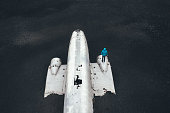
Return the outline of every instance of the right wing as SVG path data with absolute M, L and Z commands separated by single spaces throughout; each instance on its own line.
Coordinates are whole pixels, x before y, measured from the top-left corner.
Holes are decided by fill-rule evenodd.
M 95 96 L 103 96 L 107 91 L 111 91 L 112 93 L 116 94 L 115 92 L 114 83 L 112 75 L 112 72 L 110 62 L 109 64 L 108 59 L 106 56 L 105 62 L 100 61 L 102 60 L 102 56 L 100 56 L 102 55 L 98 56 L 97 63 L 91 63 L 91 73 L 92 87 L 94 91 Z

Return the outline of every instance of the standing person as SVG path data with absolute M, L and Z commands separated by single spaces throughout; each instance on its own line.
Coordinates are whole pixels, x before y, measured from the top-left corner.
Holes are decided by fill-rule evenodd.
M 107 50 L 105 49 L 107 48 L 104 48 L 101 53 L 102 57 L 102 62 L 105 62 L 105 58 L 108 54 Z

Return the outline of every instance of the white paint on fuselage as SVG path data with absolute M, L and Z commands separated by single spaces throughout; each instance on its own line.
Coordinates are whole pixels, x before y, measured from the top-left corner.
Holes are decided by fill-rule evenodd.
M 92 101 L 93 97 L 92 84 L 91 84 L 90 67 L 89 54 L 87 42 L 84 34 L 83 31 L 79 30 L 73 32 L 70 42 L 68 55 L 67 64 L 67 70 L 66 87 L 65 92 L 64 109 L 64 113 L 93 113 L 93 103 Z M 82 84 L 79 85 L 81 86 L 77 88 L 77 85 L 74 85 L 74 81 L 77 77 L 78 74 L 79 78 L 80 79 L 82 80 Z

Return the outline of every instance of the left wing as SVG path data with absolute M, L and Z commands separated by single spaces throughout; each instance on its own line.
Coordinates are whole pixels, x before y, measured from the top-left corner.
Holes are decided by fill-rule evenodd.
M 68 65 L 61 65 L 60 59 L 58 58 L 53 58 L 51 61 L 51 63 L 48 69 L 46 81 L 46 83 L 44 97 L 46 97 L 51 94 L 55 94 L 62 95 L 65 93 L 65 84 L 66 70 L 66 66 Z

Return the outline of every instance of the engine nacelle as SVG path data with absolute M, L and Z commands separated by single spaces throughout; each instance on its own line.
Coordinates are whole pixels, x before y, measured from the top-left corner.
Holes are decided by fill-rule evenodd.
M 60 66 L 61 66 L 61 62 L 60 58 L 53 58 L 51 61 L 50 67 L 51 71 L 52 76 L 53 75 L 56 75 Z
M 99 55 L 97 58 L 97 62 L 99 66 L 102 71 L 103 72 L 107 72 L 109 63 L 108 61 L 108 57 L 106 55 L 105 58 L 105 62 L 102 62 L 102 55 Z

